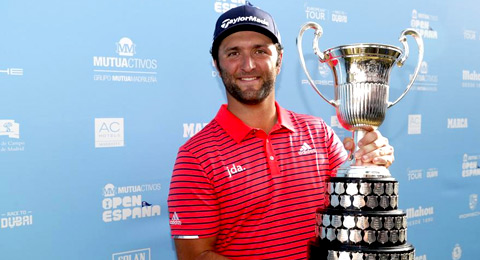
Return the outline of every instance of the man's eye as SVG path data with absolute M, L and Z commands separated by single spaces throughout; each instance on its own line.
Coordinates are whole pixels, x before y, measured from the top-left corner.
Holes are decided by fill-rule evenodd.
M 264 50 L 260 49 L 256 51 L 256 53 L 260 54 L 264 54 L 267 52 Z
M 231 53 L 227 53 L 228 58 L 229 57 L 236 56 L 238 55 L 238 52 L 229 52 Z

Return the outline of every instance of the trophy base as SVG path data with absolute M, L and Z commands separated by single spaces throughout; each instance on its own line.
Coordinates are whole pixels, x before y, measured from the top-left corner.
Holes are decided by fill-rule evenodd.
M 363 178 L 382 178 L 391 177 L 390 171 L 385 167 L 381 166 L 354 166 L 350 165 L 346 167 L 342 167 L 345 165 L 342 165 L 336 172 L 336 177 L 340 177 Z

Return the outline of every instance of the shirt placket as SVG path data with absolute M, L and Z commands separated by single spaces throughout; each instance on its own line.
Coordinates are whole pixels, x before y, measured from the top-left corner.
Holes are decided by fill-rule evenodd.
M 270 138 L 265 132 L 261 131 L 256 131 L 256 136 L 263 139 L 265 154 L 266 158 L 270 171 L 272 175 L 276 175 L 280 174 L 279 166 L 278 163 L 278 159 L 273 148 L 272 142 Z

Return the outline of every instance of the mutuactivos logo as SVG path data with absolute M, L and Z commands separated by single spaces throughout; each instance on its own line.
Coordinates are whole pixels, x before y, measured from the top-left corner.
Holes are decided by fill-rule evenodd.
M 119 56 L 106 56 L 102 55 L 98 56 L 93 56 L 94 78 L 95 81 L 115 81 L 126 82 L 149 83 L 154 83 L 158 81 L 156 76 L 158 67 L 158 61 L 152 58 L 136 57 L 137 53 L 137 46 L 129 37 L 122 37 L 116 44 L 116 52 Z
M 221 27 L 225 29 L 229 27 L 231 25 L 233 25 L 239 22 L 254 22 L 267 26 L 269 26 L 269 23 L 264 19 L 259 18 L 255 16 L 239 16 L 239 17 L 232 19 L 228 18 L 223 21 Z

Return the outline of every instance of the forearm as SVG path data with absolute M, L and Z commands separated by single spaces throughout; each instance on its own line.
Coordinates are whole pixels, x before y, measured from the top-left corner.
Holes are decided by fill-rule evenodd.
M 199 255 L 195 260 L 228 260 L 228 258 L 216 253 L 213 251 L 208 250 Z
M 215 252 L 214 252 L 216 237 L 212 237 L 199 239 L 175 239 L 175 243 L 177 256 L 178 260 L 224 260 L 229 259 L 221 255 Z

